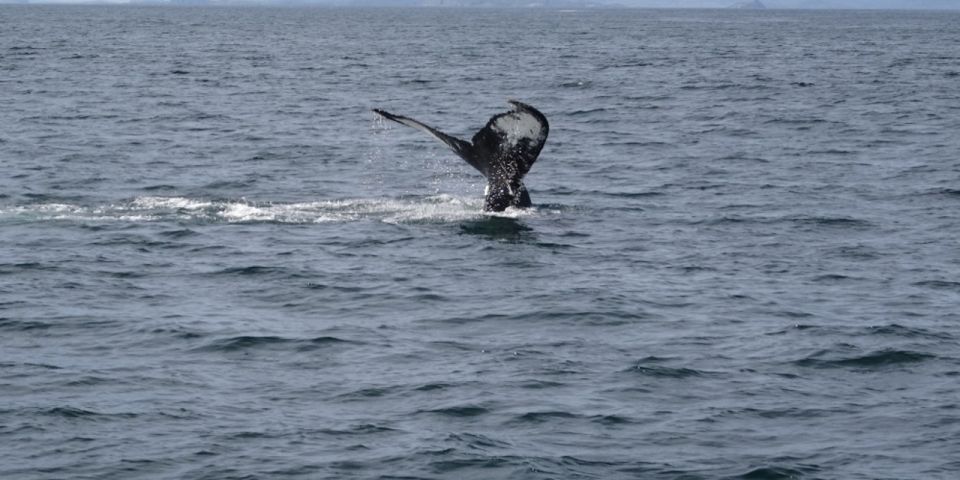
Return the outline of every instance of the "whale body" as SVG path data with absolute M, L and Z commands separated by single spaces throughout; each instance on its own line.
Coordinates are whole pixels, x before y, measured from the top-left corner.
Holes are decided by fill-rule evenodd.
M 538 157 L 546 141 L 549 131 L 548 121 L 540 111 L 519 101 L 510 100 L 513 110 L 495 115 L 473 137 L 471 143 L 454 137 L 416 120 L 377 109 L 372 110 L 385 118 L 425 132 L 448 146 L 457 154 L 487 178 L 484 206 L 485 211 L 500 212 L 509 207 L 522 208 L 532 207 L 532 201 L 522 180 Z

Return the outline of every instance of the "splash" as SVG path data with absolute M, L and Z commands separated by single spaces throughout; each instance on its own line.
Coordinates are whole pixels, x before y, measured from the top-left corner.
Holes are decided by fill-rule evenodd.
M 0 221 L 29 223 L 49 221 L 84 222 L 126 222 L 133 223 L 170 221 L 192 223 L 275 223 L 308 224 L 361 221 L 379 221 L 392 224 L 443 223 L 483 218 L 490 216 L 518 218 L 537 214 L 536 210 L 521 210 L 509 209 L 505 212 L 487 213 L 482 211 L 482 199 L 458 197 L 448 194 L 423 197 L 342 199 L 292 203 L 249 201 L 245 199 L 233 200 L 217 200 L 177 197 L 145 196 L 122 202 L 99 205 L 88 205 L 57 203 L 43 203 L 0 207 Z

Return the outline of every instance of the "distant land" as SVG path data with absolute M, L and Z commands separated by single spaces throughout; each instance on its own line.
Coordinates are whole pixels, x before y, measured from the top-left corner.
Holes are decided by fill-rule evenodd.
M 730 6 L 730 8 L 739 9 L 764 9 L 767 7 L 759 0 L 752 0 L 748 1 L 741 1 Z
M 960 0 L 735 0 L 0 0 L 0 4 L 26 3 L 121 3 L 239 5 L 307 5 L 330 6 L 452 7 L 493 8 L 679 8 L 816 9 L 891 9 L 960 10 Z

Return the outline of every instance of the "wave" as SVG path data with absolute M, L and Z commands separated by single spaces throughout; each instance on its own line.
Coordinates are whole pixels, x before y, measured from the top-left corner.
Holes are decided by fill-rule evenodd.
M 214 223 L 275 223 L 308 224 L 372 220 L 395 224 L 420 223 L 439 223 L 467 220 L 477 220 L 493 216 L 498 217 L 517 218 L 538 214 L 539 209 L 521 210 L 508 209 L 504 212 L 492 213 L 482 212 L 482 199 L 456 197 L 449 194 L 421 197 L 329 200 L 297 203 L 259 202 L 242 199 L 213 200 L 179 197 L 144 196 L 121 202 L 99 205 L 51 202 L 8 206 L 0 206 L 0 222 L 14 222 L 29 223 L 51 221 L 144 223 L 149 222 Z
M 349 344 L 357 342 L 330 336 L 324 336 L 308 339 L 299 339 L 274 336 L 257 336 L 245 335 L 216 340 L 197 349 L 198 351 L 213 352 L 236 352 L 240 351 L 247 352 L 257 349 L 267 349 L 271 348 L 290 349 L 303 352 L 320 349 L 337 344 Z
M 488 408 L 473 404 L 467 404 L 465 405 L 458 405 L 429 409 L 421 409 L 416 413 L 424 413 L 433 414 L 450 417 L 475 417 L 487 414 L 491 412 Z
M 792 362 L 799 366 L 821 368 L 853 368 L 872 369 L 901 366 L 923 362 L 937 358 L 935 355 L 921 352 L 891 349 L 868 352 L 862 355 L 846 356 L 837 356 L 832 352 L 824 350 L 802 359 Z
M 41 408 L 33 408 L 29 410 L 29 414 L 36 414 L 54 417 L 59 417 L 69 419 L 90 419 L 92 420 L 104 418 L 114 418 L 125 419 L 137 417 L 139 414 L 125 412 L 111 413 L 100 412 L 71 406 L 62 406 L 64 407 Z
M 735 478 L 747 480 L 786 480 L 803 478 L 805 474 L 804 470 L 815 472 L 820 468 L 816 466 L 807 466 L 802 470 L 791 468 L 774 466 L 772 467 L 764 467 L 756 468 Z

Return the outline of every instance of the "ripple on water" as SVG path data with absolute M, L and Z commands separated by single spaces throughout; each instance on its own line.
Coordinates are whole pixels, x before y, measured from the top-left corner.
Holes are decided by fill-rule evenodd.
M 464 404 L 445 407 L 418 410 L 418 413 L 425 413 L 456 418 L 469 418 L 483 416 L 492 412 L 487 408 L 482 406 L 471 404 Z
M 893 349 L 886 349 L 859 355 L 843 355 L 839 352 L 831 350 L 822 350 L 800 360 L 796 360 L 794 364 L 804 367 L 823 368 L 849 368 L 871 370 L 900 367 L 926 362 L 937 358 L 936 355 L 913 351 Z
M 338 345 L 357 344 L 358 342 L 331 336 L 323 336 L 307 339 L 295 339 L 276 336 L 263 336 L 243 335 L 234 337 L 219 339 L 197 348 L 197 352 L 227 352 L 250 351 L 262 349 L 273 349 L 297 351 L 308 351 Z
M 808 466 L 803 469 L 799 469 L 775 466 L 757 468 L 733 478 L 748 480 L 792 480 L 806 478 L 807 475 L 818 472 L 819 467 L 813 466 Z
M 708 375 L 708 372 L 685 367 L 672 367 L 661 364 L 668 359 L 656 357 L 648 357 L 638 361 L 637 363 L 623 372 L 637 374 L 648 377 L 681 379 L 695 377 L 700 377 Z

